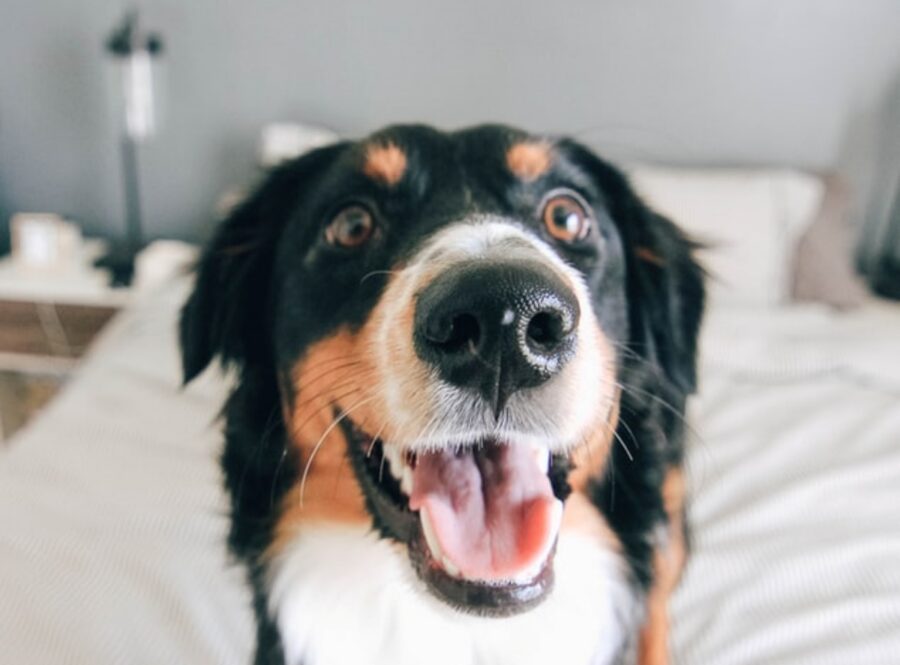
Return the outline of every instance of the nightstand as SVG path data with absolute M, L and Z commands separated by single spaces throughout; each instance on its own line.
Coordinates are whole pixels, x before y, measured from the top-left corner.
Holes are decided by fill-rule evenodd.
M 132 289 L 110 288 L 107 274 L 93 267 L 93 259 L 103 251 L 102 242 L 85 242 L 82 259 L 76 264 L 52 271 L 29 269 L 18 264 L 8 257 L 0 260 L 0 441 L 7 439 L 55 394 L 97 334 L 132 297 Z

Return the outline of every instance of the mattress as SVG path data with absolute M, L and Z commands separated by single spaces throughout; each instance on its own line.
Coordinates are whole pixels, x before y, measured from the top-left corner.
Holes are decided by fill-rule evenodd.
M 691 664 L 798 663 L 897 663 L 900 652 L 900 307 L 874 301 L 854 314 L 836 315 L 814 307 L 712 311 L 702 341 L 701 390 L 690 406 L 691 437 L 688 462 L 694 532 L 692 559 L 673 603 L 675 663 Z M 0 663 L 248 663 L 252 648 L 252 616 L 241 570 L 227 557 L 224 542 L 228 522 L 217 461 L 221 438 L 216 417 L 229 380 L 213 368 L 185 390 L 180 387 L 174 322 L 188 287 L 183 280 L 141 300 L 114 320 L 62 394 L 0 456 Z

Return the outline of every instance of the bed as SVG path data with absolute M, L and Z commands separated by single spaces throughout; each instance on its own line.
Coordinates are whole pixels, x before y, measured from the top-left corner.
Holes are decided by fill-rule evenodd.
M 822 305 L 713 301 L 701 342 L 701 387 L 690 408 L 691 437 L 688 456 L 694 553 L 672 606 L 674 662 L 689 665 L 897 663 L 900 652 L 900 305 L 870 298 L 854 311 L 840 313 Z M 174 329 L 178 310 L 191 284 L 184 277 L 142 298 L 113 321 L 66 390 L 0 454 L 0 661 L 12 663 L 248 663 L 253 639 L 249 599 L 240 570 L 227 559 L 224 542 L 227 520 L 217 461 L 220 437 L 216 416 L 229 382 L 215 368 L 182 390 Z
M 812 305 L 773 310 L 711 311 L 702 343 L 701 390 L 691 406 L 692 439 L 688 458 L 694 538 L 692 558 L 674 603 L 676 663 L 801 664 L 897 663 L 900 656 L 900 306 L 872 300 L 852 314 L 836 314 Z

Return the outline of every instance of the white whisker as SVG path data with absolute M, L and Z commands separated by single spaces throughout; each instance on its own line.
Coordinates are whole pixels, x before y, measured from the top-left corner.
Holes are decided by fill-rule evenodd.
M 332 422 L 325 430 L 315 445 L 306 463 L 302 476 L 300 486 L 300 506 L 303 508 L 305 487 L 309 472 L 314 458 L 317 453 L 332 430 L 352 412 L 361 406 L 372 401 L 375 397 L 369 397 L 358 401 L 353 406 L 343 410 Z
M 386 421 L 372 437 L 372 440 L 367 450 L 366 455 L 367 458 L 371 457 L 376 442 L 386 427 L 387 423 Z
M 369 272 L 360 279 L 360 284 L 372 277 L 380 275 L 390 275 L 399 273 L 401 271 L 391 270 L 375 270 Z

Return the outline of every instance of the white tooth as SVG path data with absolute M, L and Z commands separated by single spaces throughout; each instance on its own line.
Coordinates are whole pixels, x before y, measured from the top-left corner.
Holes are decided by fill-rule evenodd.
M 460 570 L 450 561 L 448 557 L 443 556 L 441 560 L 442 567 L 444 568 L 445 572 L 454 577 L 460 577 Z
M 439 543 L 429 519 L 427 511 L 420 511 L 420 518 L 425 539 L 434 560 L 442 562 L 443 556 Z
M 557 499 L 554 503 L 550 520 L 550 531 L 554 534 L 553 538 L 549 539 L 544 552 L 542 552 L 538 560 L 541 564 L 549 555 L 550 551 L 557 540 L 562 520 L 564 507 L 562 501 Z
M 413 486 L 413 471 L 409 465 L 404 465 L 402 471 L 400 483 L 401 491 L 408 496 L 412 496 Z
M 534 457 L 537 467 L 541 472 L 546 474 L 548 472 L 549 468 L 550 453 L 549 448 L 537 445 L 533 448 Z
M 402 477 L 402 473 L 404 465 L 403 460 L 403 454 L 399 447 L 399 446 L 389 444 L 384 446 L 385 456 L 388 460 L 391 473 L 398 480 Z
M 513 578 L 513 582 L 517 584 L 525 584 L 530 582 L 536 578 L 541 569 L 541 565 L 539 564 L 531 567 Z M 542 560 L 540 564 L 543 564 Z

